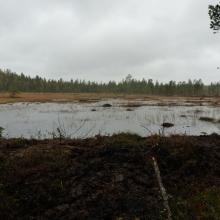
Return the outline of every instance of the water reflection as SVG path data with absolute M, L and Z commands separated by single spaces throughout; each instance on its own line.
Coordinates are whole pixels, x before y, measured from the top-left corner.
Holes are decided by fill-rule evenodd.
M 76 138 L 84 138 L 93 136 L 98 134 L 103 135 L 110 135 L 114 133 L 125 132 L 129 132 L 138 134 L 142 136 L 146 136 L 158 132 L 162 130 L 161 124 L 165 122 L 174 123 L 173 127 L 163 129 L 166 135 L 173 134 L 180 134 L 195 135 L 215 133 L 220 133 L 220 123 L 216 121 L 220 120 L 220 108 L 208 106 L 157 106 L 150 103 L 143 103 L 135 106 L 129 105 L 128 109 L 126 100 L 108 100 L 95 103 L 67 103 L 63 104 L 53 103 L 23 103 L 0 105 L 0 126 L 5 128 L 3 135 L 7 137 L 44 138 L 50 138 L 61 133 L 65 136 Z M 214 122 L 200 121 L 199 117 L 209 117 L 217 120 Z M 102 107 L 106 103 L 110 103 L 113 107 Z

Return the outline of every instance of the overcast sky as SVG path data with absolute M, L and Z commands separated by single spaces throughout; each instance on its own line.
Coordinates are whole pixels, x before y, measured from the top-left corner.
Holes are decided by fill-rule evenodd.
M 208 4 L 220 2 L 212 0 L 165 0 L 79 0 L 0 0 L 0 69 L 8 68 L 16 72 L 33 76 L 38 75 L 48 78 L 82 79 L 102 81 L 115 80 L 120 80 L 130 73 L 136 78 L 150 78 L 162 81 L 174 80 L 178 81 L 197 78 L 202 78 L 204 82 L 220 81 L 220 72 L 217 68 L 220 64 L 220 34 L 214 34 L 209 28 Z

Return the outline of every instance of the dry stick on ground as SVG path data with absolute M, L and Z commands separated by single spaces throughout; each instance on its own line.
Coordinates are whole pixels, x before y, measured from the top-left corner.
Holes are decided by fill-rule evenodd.
M 152 156 L 152 159 L 154 168 L 158 183 L 161 193 L 163 201 L 164 206 L 167 211 L 168 216 L 167 218 L 168 220 L 172 220 L 172 215 L 170 207 L 169 208 L 168 196 L 166 192 L 166 190 L 164 186 L 163 185 L 161 176 L 158 164 L 156 158 Z M 142 125 L 141 126 L 146 129 L 152 134 L 151 130 L 146 127 Z M 162 134 L 164 137 L 164 129 L 163 127 Z M 158 145 L 157 143 L 156 145 L 152 146 L 154 147 Z M 152 151 L 147 152 L 149 153 Z
M 168 196 L 166 192 L 166 190 L 163 185 L 160 173 L 159 167 L 157 161 L 155 157 L 152 157 L 154 168 L 156 175 L 160 190 L 162 195 L 163 201 L 164 206 L 167 211 L 168 217 L 167 219 L 170 220 L 172 220 L 172 214 L 170 209 L 168 200 Z

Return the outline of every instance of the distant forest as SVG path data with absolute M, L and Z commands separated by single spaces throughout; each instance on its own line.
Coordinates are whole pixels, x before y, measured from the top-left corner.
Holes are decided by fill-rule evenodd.
M 206 85 L 204 84 L 201 79 L 197 80 L 188 80 L 187 82 L 183 81 L 179 82 L 171 81 L 167 83 L 163 83 L 149 79 L 136 80 L 129 74 L 126 78 L 119 82 L 111 81 L 107 83 L 102 83 L 80 80 L 76 79 L 76 80 L 65 81 L 61 79 L 57 80 L 48 80 L 44 78 L 37 76 L 32 78 L 23 74 L 18 74 L 14 73 L 9 70 L 0 70 L 0 92 L 63 92 L 86 93 L 90 92 L 99 93 L 136 93 L 151 95 L 165 95 L 172 96 L 170 95 L 191 96 L 220 96 L 220 82 L 210 83 L 212 84 Z

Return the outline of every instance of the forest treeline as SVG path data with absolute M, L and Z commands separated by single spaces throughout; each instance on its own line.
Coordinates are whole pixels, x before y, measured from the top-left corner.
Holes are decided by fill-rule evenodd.
M 129 74 L 126 78 L 119 82 L 111 81 L 107 83 L 102 83 L 80 80 L 76 79 L 76 80 L 65 81 L 61 79 L 57 80 L 48 80 L 44 78 L 37 76 L 32 78 L 23 74 L 18 74 L 14 73 L 9 70 L 0 70 L 0 91 L 3 92 L 64 92 L 85 93 L 89 92 L 106 93 L 139 93 L 153 95 L 170 95 L 193 96 L 220 96 L 220 82 L 210 83 L 212 84 L 206 85 L 204 84 L 201 79 L 197 80 L 188 80 L 187 82 L 183 81 L 179 82 L 171 81 L 167 83 L 163 83 L 149 79 L 136 80 Z

